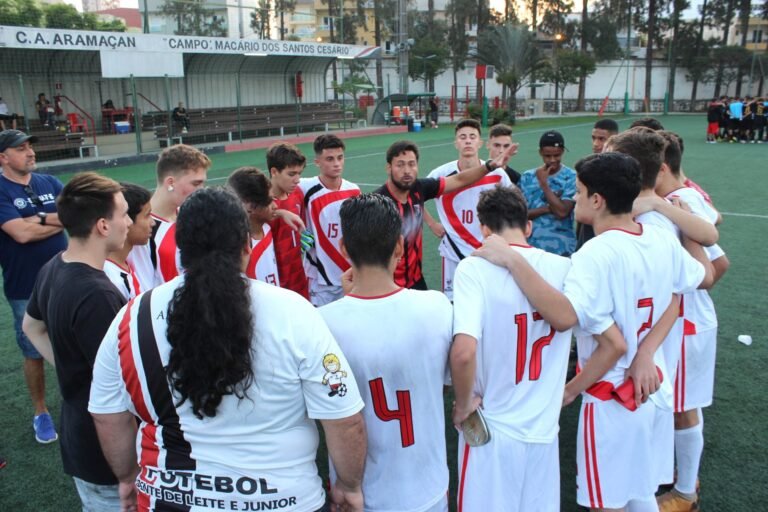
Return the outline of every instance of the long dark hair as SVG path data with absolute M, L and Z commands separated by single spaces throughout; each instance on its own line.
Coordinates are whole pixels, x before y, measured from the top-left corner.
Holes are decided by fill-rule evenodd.
M 197 418 L 214 417 L 223 396 L 233 394 L 242 400 L 253 380 L 251 345 L 253 330 L 247 282 L 241 273 L 241 257 L 243 249 L 249 242 L 249 225 L 247 216 L 239 200 L 232 194 L 222 189 L 200 189 L 188 197 L 179 210 L 176 225 L 176 240 L 181 256 L 181 263 L 185 270 L 184 283 L 175 291 L 168 309 L 168 323 L 167 336 L 171 349 L 167 371 L 169 382 L 181 397 L 178 406 L 188 399 Z

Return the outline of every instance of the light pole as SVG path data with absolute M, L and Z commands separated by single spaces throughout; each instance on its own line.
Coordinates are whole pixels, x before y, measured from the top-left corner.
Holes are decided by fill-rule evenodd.
M 555 100 L 558 101 L 559 87 L 559 63 L 557 54 L 558 48 L 558 43 L 563 40 L 564 36 L 558 32 L 554 37 L 554 48 L 553 55 L 554 65 L 555 87 L 556 87 L 555 94 Z
M 426 61 L 432 59 L 437 58 L 436 54 L 431 54 L 427 56 L 420 56 L 414 55 L 414 59 L 415 58 L 421 61 L 422 70 L 424 74 L 425 86 L 425 93 L 429 92 L 428 87 L 428 76 L 426 66 Z

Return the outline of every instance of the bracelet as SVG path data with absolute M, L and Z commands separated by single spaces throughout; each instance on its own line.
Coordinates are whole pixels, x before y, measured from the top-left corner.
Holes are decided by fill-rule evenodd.
M 495 171 L 494 170 L 498 168 L 496 166 L 492 166 L 492 161 L 490 160 L 488 160 L 485 162 L 485 166 L 488 171 L 489 172 Z

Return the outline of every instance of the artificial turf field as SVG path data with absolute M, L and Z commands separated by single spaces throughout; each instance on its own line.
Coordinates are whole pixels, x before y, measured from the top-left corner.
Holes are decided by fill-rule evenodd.
M 768 269 L 766 265 L 766 240 L 768 236 L 768 192 L 764 181 L 768 158 L 768 145 L 704 144 L 705 116 L 659 116 L 665 127 L 680 134 L 685 140 L 684 171 L 710 193 L 716 206 L 723 214 L 720 243 L 730 258 L 731 268 L 712 292 L 719 318 L 717 366 L 714 405 L 705 410 L 705 449 L 701 471 L 701 510 L 728 512 L 765 510 L 768 502 L 768 417 L 766 410 L 768 387 L 763 379 L 768 355 L 765 333 L 768 329 Z M 79 511 L 79 502 L 71 479 L 63 474 L 58 444 L 40 445 L 35 440 L 31 426 L 32 412 L 21 371 L 22 356 L 15 344 L 11 312 L 4 300 L 0 312 L 0 453 L 9 463 L 0 473 L 0 511 Z M 452 126 L 445 124 L 437 130 L 351 139 L 347 141 L 345 177 L 368 192 L 385 181 L 384 156 L 388 144 L 405 137 L 413 140 L 421 147 L 421 177 L 440 164 L 456 159 Z M 595 117 L 569 117 L 517 123 L 515 137 L 521 148 L 510 164 L 520 172 L 541 164 L 537 151 L 538 137 L 548 128 L 563 132 L 568 150 L 562 161 L 570 166 L 590 152 L 590 133 Z M 575 503 L 575 434 L 579 408 L 577 402 L 564 410 L 561 419 L 561 498 L 563 511 L 579 510 Z M 264 150 L 214 155 L 209 184 L 218 186 L 233 169 L 243 165 L 264 166 Z M 110 177 L 154 187 L 154 168 L 150 163 L 105 170 Z M 440 270 L 436 238 L 425 229 L 425 274 L 430 287 L 439 289 Z M 49 408 L 58 426 L 59 402 L 54 370 L 48 366 L 47 381 Z M 455 435 L 449 427 L 448 459 L 451 470 L 451 502 L 455 503 L 456 473 Z M 739 334 L 750 334 L 755 342 L 749 347 L 736 341 Z M 633 118 L 617 117 L 622 129 L 627 128 Z M 309 163 L 304 176 L 314 176 L 318 169 Z M 310 143 L 299 146 L 308 156 L 312 152 Z

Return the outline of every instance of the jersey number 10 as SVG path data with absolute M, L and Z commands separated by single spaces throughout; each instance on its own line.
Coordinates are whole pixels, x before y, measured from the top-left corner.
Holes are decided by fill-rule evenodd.
M 404 448 L 415 444 L 410 394 L 409 390 L 399 390 L 396 392 L 397 398 L 397 409 L 393 410 L 389 409 L 385 392 L 382 378 L 378 378 L 369 381 L 369 385 L 375 414 L 381 420 L 386 422 L 388 421 L 397 420 L 400 425 L 401 443 Z
M 515 315 L 514 319 L 517 328 L 516 373 L 515 383 L 519 384 L 522 380 L 524 376 L 526 365 L 527 348 L 528 338 L 528 314 L 524 313 Z M 545 346 L 549 345 L 555 334 L 554 328 L 550 327 L 548 334 L 537 339 L 533 344 L 531 354 L 529 373 L 529 380 L 533 381 L 538 380 L 541 374 L 542 366 L 542 353 Z M 542 321 L 543 317 L 537 312 L 532 312 L 533 321 Z

